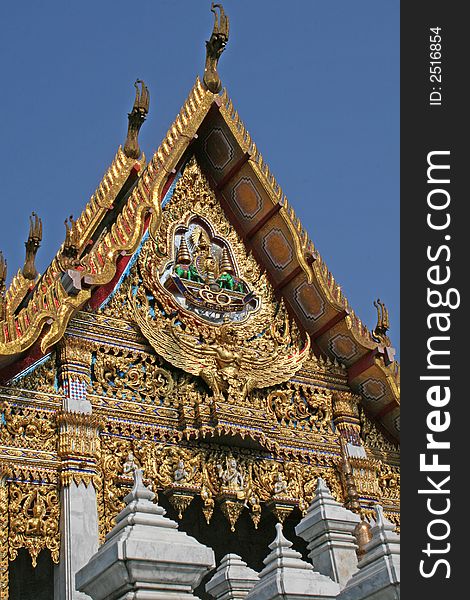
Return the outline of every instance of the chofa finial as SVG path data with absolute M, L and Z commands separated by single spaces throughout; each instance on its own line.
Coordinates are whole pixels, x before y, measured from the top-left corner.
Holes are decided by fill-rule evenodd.
M 387 334 L 390 325 L 389 320 L 389 316 L 388 311 L 384 303 L 379 299 L 376 300 L 378 301 L 374 301 L 374 305 L 377 310 L 377 324 L 372 334 L 374 340 L 386 346 L 391 346 L 391 342 Z
M 7 263 L 3 255 L 2 251 L 0 251 L 0 322 L 5 318 L 5 292 L 6 288 L 5 284 L 7 275 Z
M 124 153 L 130 158 L 138 159 L 141 153 L 138 141 L 138 137 L 140 129 L 147 116 L 149 108 L 149 92 L 143 80 L 137 79 L 134 84 L 136 95 L 132 111 L 128 115 L 128 120 L 129 120 L 127 137 L 124 146 Z
M 22 272 L 23 275 L 26 279 L 33 280 L 37 277 L 38 273 L 35 266 L 35 257 L 40 245 L 41 240 L 42 242 L 42 221 L 34 211 L 30 217 L 30 226 L 28 239 L 25 243 L 26 251 L 26 256 L 24 266 Z
M 79 251 L 79 237 L 76 226 L 76 222 L 71 214 L 70 217 L 64 221 L 66 232 L 65 238 L 60 258 L 61 260 L 61 265 L 64 270 L 78 266 L 80 262 L 78 259 Z
M 216 93 L 220 92 L 222 85 L 217 69 L 218 61 L 228 41 L 229 33 L 229 20 L 225 13 L 222 4 L 212 3 L 211 10 L 214 14 L 214 27 L 209 41 L 206 41 L 206 60 L 203 81 L 206 86 L 211 92 Z M 218 15 L 216 8 L 220 9 Z
M 2 251 L 0 251 L 0 293 L 5 290 L 5 283 L 7 275 L 7 262 L 3 255 Z

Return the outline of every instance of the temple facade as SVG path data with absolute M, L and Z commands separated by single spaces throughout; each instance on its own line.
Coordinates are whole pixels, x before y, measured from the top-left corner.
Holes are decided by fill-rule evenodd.
M 349 542 L 355 548 L 350 529 L 369 522 L 396 535 L 399 525 L 399 370 L 388 335 L 388 314 L 383 302 L 377 301 L 378 323 L 370 332 L 355 314 L 300 222 L 243 124 L 219 78 L 216 65 L 228 39 L 228 19 L 221 8 L 209 41 L 203 82 L 198 79 L 156 153 L 148 162 L 139 149 L 138 134 L 148 112 L 149 92 L 139 80 L 127 138 L 81 215 L 67 223 L 65 240 L 45 273 L 39 275 L 33 263 L 43 235 L 40 218 L 33 214 L 24 265 L 6 290 L 6 264 L 0 256 L 0 600 L 82 600 L 98 597 L 77 589 L 76 574 L 89 562 L 132 505 L 147 502 L 164 510 L 183 533 L 213 551 L 213 561 L 191 587 L 198 598 L 267 598 L 264 591 L 252 592 L 269 550 L 309 562 L 339 587 L 320 597 L 336 597 L 349 579 L 326 566 L 303 530 L 310 508 L 328 491 L 328 502 L 350 515 Z M 242 578 L 249 582 L 238 596 L 218 595 L 216 582 L 233 567 L 246 569 Z M 109 595 L 102 598 L 184 598 L 166 592 L 153 596 Z

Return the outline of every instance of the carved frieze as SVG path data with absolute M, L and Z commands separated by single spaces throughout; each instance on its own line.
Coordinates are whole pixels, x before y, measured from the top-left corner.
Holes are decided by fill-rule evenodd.
M 285 487 L 283 496 L 291 499 L 291 503 L 303 512 L 307 509 L 313 497 L 317 478 L 321 475 L 328 483 L 334 496 L 341 501 L 343 497 L 339 474 L 334 461 L 327 461 L 320 466 L 294 461 L 282 461 L 269 458 L 268 454 L 263 458 L 256 452 L 207 444 L 179 445 L 143 440 L 132 442 L 128 439 L 118 439 L 104 435 L 102 439 L 102 453 L 101 464 L 103 483 L 103 509 L 101 513 L 104 520 L 103 531 L 109 531 L 116 515 L 123 506 L 123 498 L 132 484 L 131 469 L 127 468 L 130 454 L 134 462 L 144 469 L 144 475 L 154 490 L 179 491 L 201 496 L 205 517 L 210 520 L 215 503 L 237 503 L 258 515 L 260 503 L 281 497 L 276 492 L 276 484 L 281 479 Z M 231 504 L 226 504 L 226 511 L 232 520 L 236 512 Z

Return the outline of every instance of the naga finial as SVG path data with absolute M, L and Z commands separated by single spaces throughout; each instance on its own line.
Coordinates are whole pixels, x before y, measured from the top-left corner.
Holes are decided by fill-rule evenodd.
M 73 219 L 73 215 L 70 215 L 70 217 L 64 221 L 66 232 L 65 240 L 63 246 L 61 254 L 63 259 L 65 259 L 65 266 L 72 267 L 76 264 L 79 251 L 78 244 L 78 234 L 76 228 L 75 222 Z
M 40 242 L 42 241 L 42 221 L 34 211 L 30 217 L 30 226 L 28 239 L 25 243 L 26 251 L 26 257 L 22 272 L 23 275 L 26 279 L 33 280 L 37 277 L 38 273 L 36 269 L 35 262 L 36 254 L 40 246 Z
M 5 292 L 6 288 L 5 284 L 7 275 L 7 263 L 3 255 L 2 251 L 0 251 L 0 322 L 5 318 Z
M 220 92 L 222 85 L 217 69 L 218 61 L 228 41 L 229 33 L 229 20 L 225 13 L 222 4 L 212 3 L 211 10 L 214 14 L 214 27 L 209 41 L 206 41 L 206 60 L 203 81 L 206 86 L 211 92 L 216 93 Z M 220 9 L 219 16 L 217 13 L 216 8 Z
M 138 159 L 141 153 L 138 141 L 138 137 L 140 129 L 147 116 L 149 108 L 149 92 L 143 80 L 137 79 L 134 84 L 136 94 L 134 104 L 131 113 L 128 114 L 128 120 L 129 120 L 127 137 L 124 146 L 124 153 L 130 158 Z M 138 84 L 141 84 L 140 89 Z
M 374 305 L 377 310 L 377 324 L 372 334 L 374 340 L 387 346 L 391 346 L 391 342 L 387 334 L 390 325 L 389 321 L 389 317 L 388 310 L 383 302 L 379 299 L 376 300 L 378 301 L 374 301 Z
M 0 295 L 5 289 L 5 283 L 7 275 L 7 263 L 3 255 L 2 251 L 0 251 Z

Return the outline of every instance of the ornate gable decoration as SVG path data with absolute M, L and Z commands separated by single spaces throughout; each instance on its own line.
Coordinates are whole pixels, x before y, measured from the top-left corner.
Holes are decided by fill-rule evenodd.
M 160 226 L 155 238 L 149 239 L 143 246 L 128 297 L 132 315 L 144 335 L 159 354 L 174 366 L 204 379 L 216 397 L 242 401 L 253 389 L 272 386 L 287 381 L 295 374 L 309 354 L 310 339 L 303 338 L 295 324 L 290 321 L 284 306 L 275 299 L 273 289 L 225 216 L 194 157 L 187 165 L 175 188 L 173 195 L 163 212 Z
M 178 226 L 175 230 L 171 241 L 172 257 L 165 266 L 160 282 L 173 296 L 180 305 L 210 323 L 217 324 L 232 321 L 241 321 L 249 317 L 249 313 L 259 309 L 259 300 L 246 282 L 239 275 L 237 262 L 227 242 L 215 234 L 209 221 L 197 214 L 190 215 L 187 225 Z

